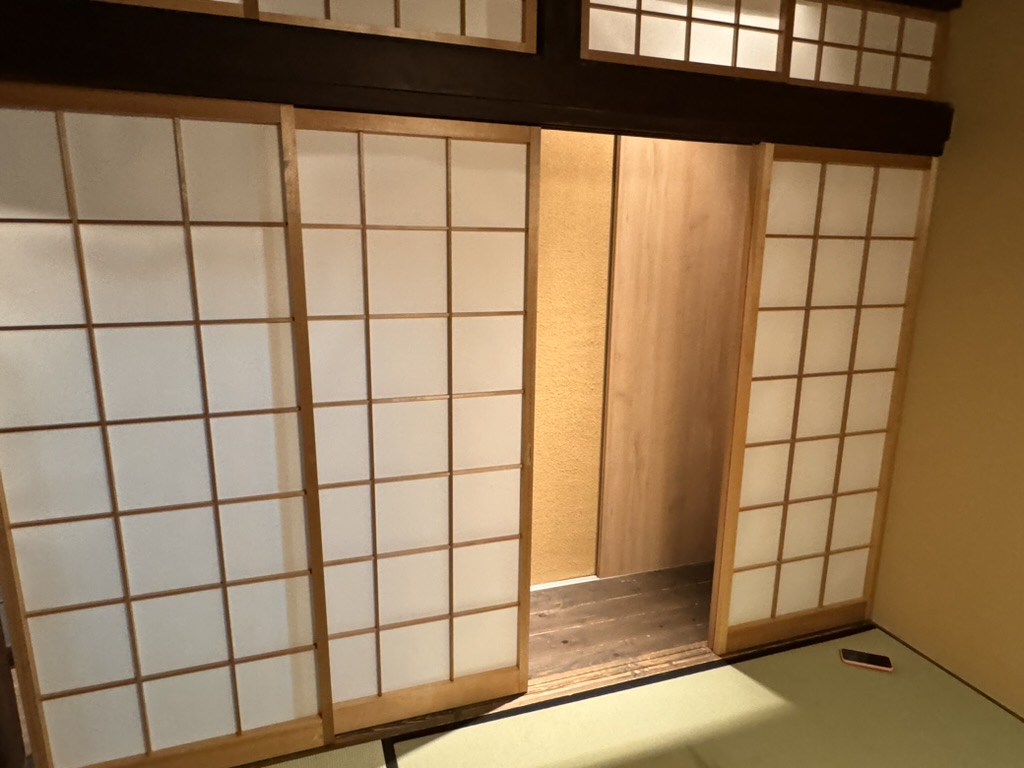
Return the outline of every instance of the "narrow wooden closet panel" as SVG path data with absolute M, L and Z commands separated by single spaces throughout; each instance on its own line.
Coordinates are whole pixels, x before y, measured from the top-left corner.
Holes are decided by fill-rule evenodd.
M 753 148 L 624 137 L 619 146 L 605 427 L 605 447 L 598 572 L 603 577 L 713 560 L 719 499 L 731 417 L 741 329 L 745 260 L 749 230 Z

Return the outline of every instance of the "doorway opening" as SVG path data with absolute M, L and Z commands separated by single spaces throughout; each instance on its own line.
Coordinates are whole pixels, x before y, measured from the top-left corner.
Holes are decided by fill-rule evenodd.
M 755 147 L 607 136 L 542 132 L 537 394 L 530 634 L 530 697 L 552 697 L 669 671 L 717 658 L 709 649 L 716 542 L 735 400 L 756 152 Z

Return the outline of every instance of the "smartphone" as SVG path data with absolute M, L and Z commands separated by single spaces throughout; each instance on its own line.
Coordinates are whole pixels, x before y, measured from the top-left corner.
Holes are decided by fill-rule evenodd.
M 841 660 L 845 663 L 856 666 L 889 672 L 893 672 L 893 665 L 890 657 L 849 649 L 841 649 L 840 654 Z

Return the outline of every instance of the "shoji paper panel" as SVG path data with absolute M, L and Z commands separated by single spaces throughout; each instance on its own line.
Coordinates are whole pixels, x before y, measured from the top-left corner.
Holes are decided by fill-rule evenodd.
M 885 497 L 885 461 L 895 426 L 891 417 L 906 330 L 908 283 L 928 175 L 924 165 L 898 160 L 889 168 L 883 155 L 876 165 L 862 165 L 834 152 L 825 163 L 796 149 L 785 149 L 772 164 L 764 208 L 765 232 L 760 269 L 753 270 L 751 292 L 759 300 L 748 308 L 748 347 L 754 352 L 752 365 L 741 385 L 739 424 L 729 503 L 730 514 L 736 514 L 734 550 L 726 552 L 730 610 L 720 628 L 737 627 L 743 644 L 782 636 L 751 628 L 794 617 L 806 633 L 811 626 L 802 617 L 856 605 L 866 597 L 876 521 Z M 851 21 L 835 13 L 825 34 L 843 40 Z
M 931 94 L 945 29 L 942 15 L 895 5 L 824 1 L 797 0 L 795 7 L 792 60 L 788 74 L 791 79 L 816 81 L 820 83 L 854 88 L 923 95 Z
M 9 506 L 4 509 L 20 587 L 28 640 L 37 676 L 23 687 L 29 719 L 41 717 L 50 741 L 32 726 L 37 765 L 64 768 L 153 753 L 316 713 L 309 566 L 286 243 L 280 131 L 274 124 L 185 119 L 169 103 L 162 115 L 0 109 L 5 171 L 0 187 L 0 464 Z M 267 666 L 261 688 L 242 672 Z M 263 697 L 270 691 L 288 704 L 268 707 Z
M 521 570 L 520 527 L 528 375 L 529 133 L 453 125 L 452 135 L 413 121 L 335 119 L 318 113 L 300 113 L 296 141 L 308 298 L 311 364 L 322 514 L 328 621 L 336 728 L 341 731 L 408 713 L 405 690 L 435 684 L 438 703 L 456 694 L 463 676 L 513 670 L 521 662 L 519 595 L 526 576 Z M 447 9 L 426 4 L 410 12 L 409 22 L 445 25 Z M 481 654 L 473 638 L 495 643 L 493 652 Z

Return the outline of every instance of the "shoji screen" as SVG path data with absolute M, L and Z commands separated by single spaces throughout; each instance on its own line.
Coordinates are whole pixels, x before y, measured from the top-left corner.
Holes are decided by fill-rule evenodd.
M 732 650 L 866 618 L 884 510 L 911 327 L 910 314 L 930 202 L 930 160 L 780 148 L 765 169 L 764 237 L 749 276 L 747 318 L 720 569 L 716 648 Z
M 287 274 L 280 141 L 276 108 L 241 111 L 229 122 L 151 114 L 5 109 L 0 112 L 0 465 L 6 487 L 5 513 L 36 676 L 22 690 L 39 712 L 30 711 L 37 765 L 76 766 L 170 750 L 190 742 L 264 733 L 267 727 L 289 722 L 275 737 L 295 748 L 312 746 L 321 737 L 314 658 L 304 491 L 293 357 L 293 322 Z
M 512 691 L 525 683 L 525 666 L 520 667 L 528 618 L 523 598 L 528 580 L 528 550 L 520 523 L 528 482 L 523 435 L 533 414 L 528 384 L 532 378 L 528 259 L 532 234 L 527 225 L 536 194 L 530 194 L 530 130 L 298 112 L 297 151 L 309 311 L 312 373 L 336 728 L 344 731 L 422 711 L 424 699 L 435 698 L 435 709 Z

